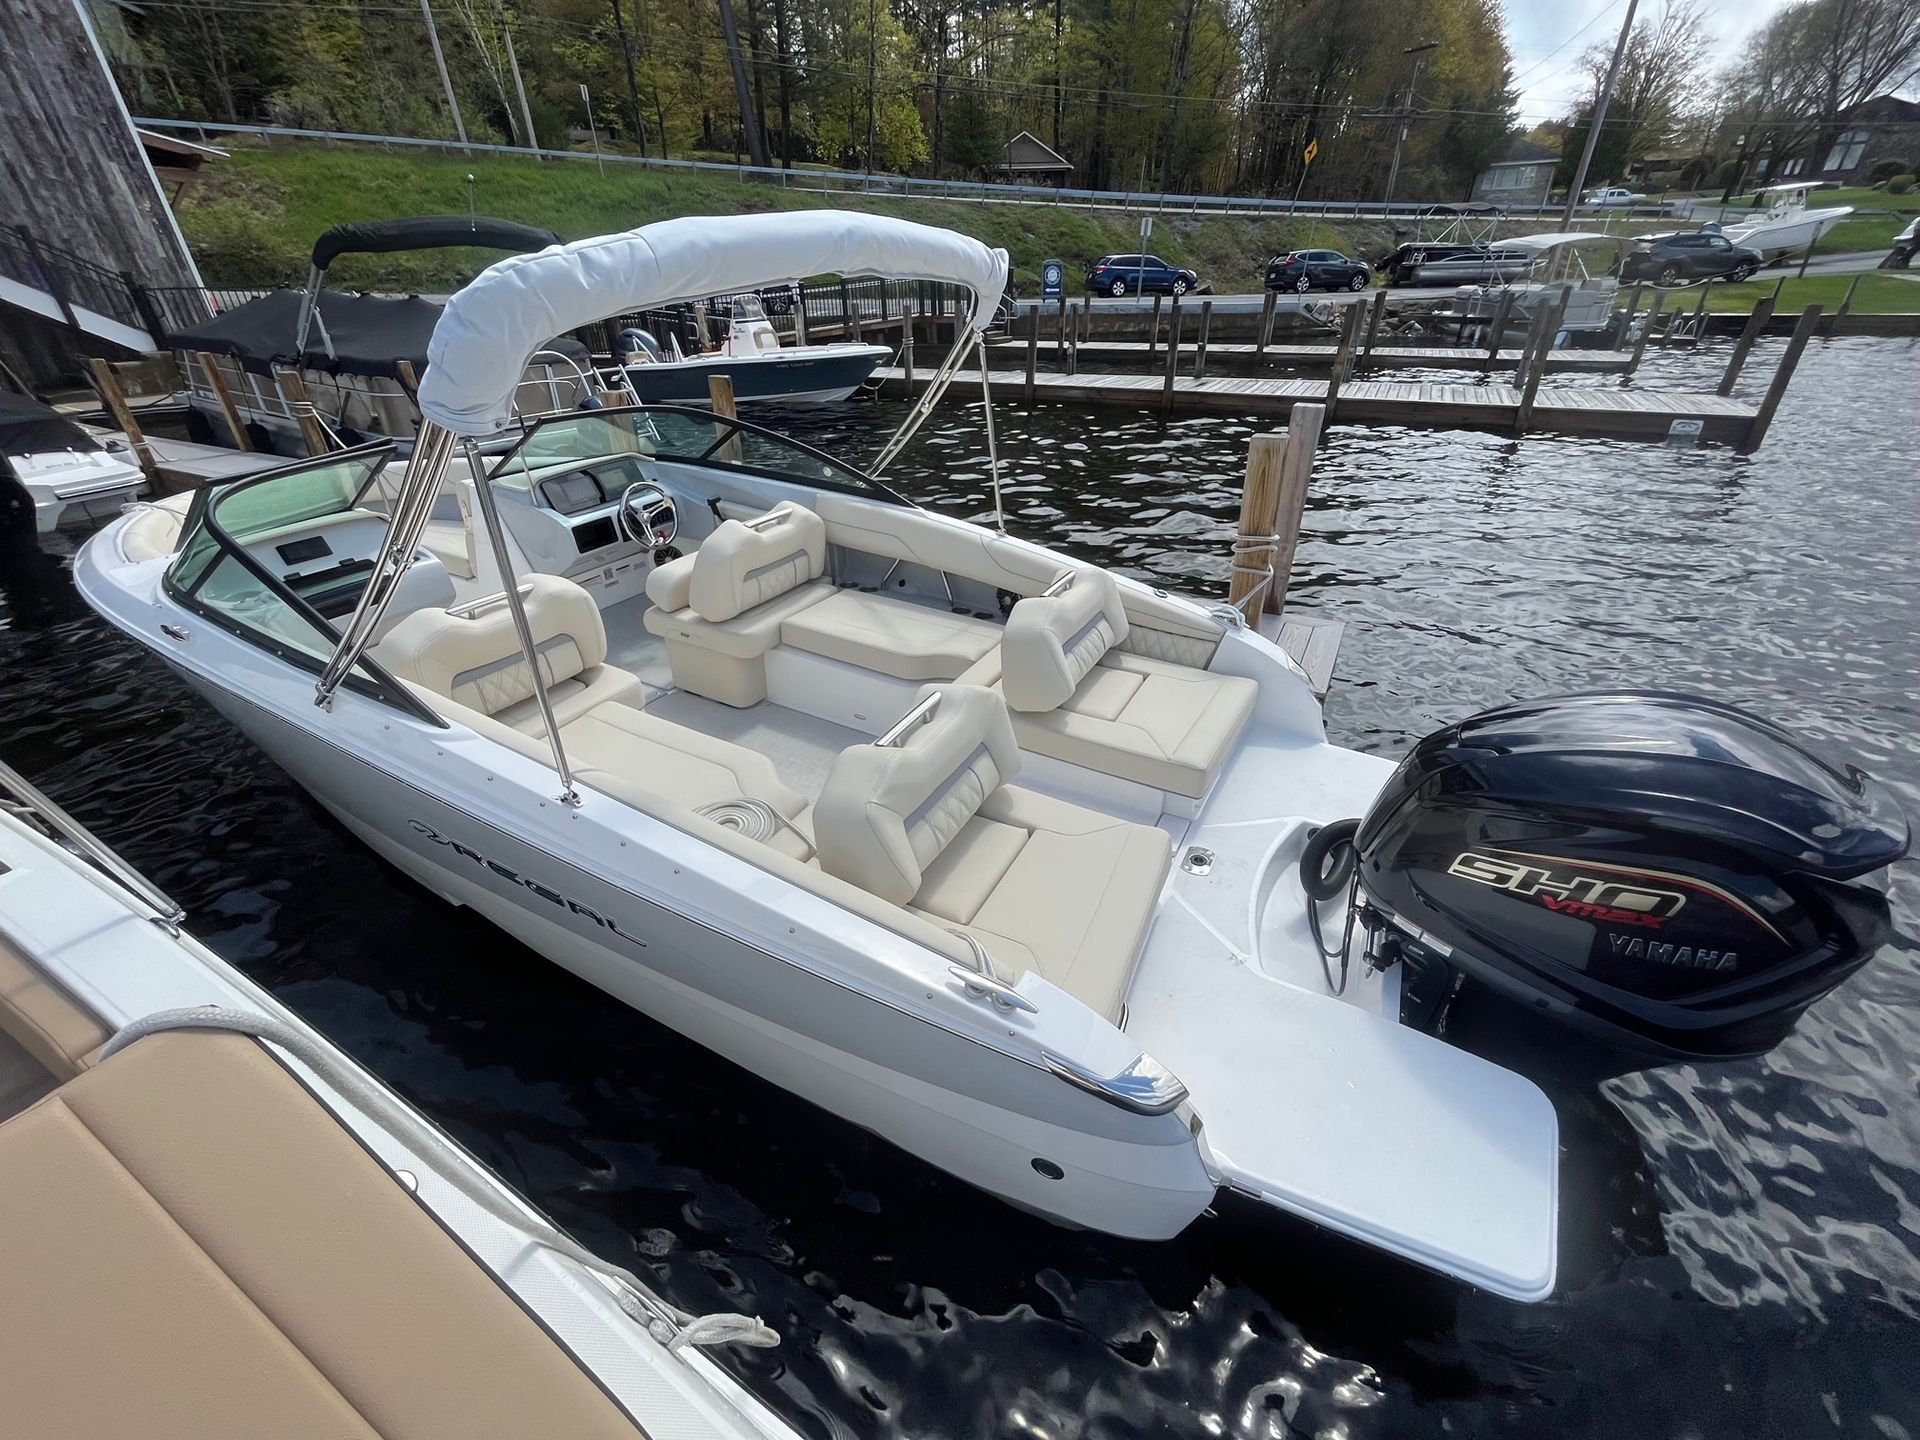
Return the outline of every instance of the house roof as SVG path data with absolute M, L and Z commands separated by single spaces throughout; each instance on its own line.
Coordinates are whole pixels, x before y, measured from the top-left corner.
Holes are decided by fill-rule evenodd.
M 1507 165 L 1537 163 L 1548 160 L 1558 160 L 1560 156 L 1558 150 L 1523 138 L 1516 138 L 1500 160 L 1492 163 L 1488 168 Z
M 224 150 L 183 140 L 177 137 L 162 135 L 151 130 L 141 128 L 136 130 L 136 134 L 143 148 L 150 152 L 158 152 L 187 158 L 196 163 L 209 158 L 225 158 L 229 152 Z
M 1891 94 L 1883 94 L 1869 99 L 1849 108 L 1841 117 L 1846 120 L 1863 120 L 1898 123 L 1920 123 L 1920 103 Z
M 1033 170 L 1042 171 L 1070 171 L 1074 168 L 1071 163 L 1028 131 L 1023 130 L 1003 146 L 1002 168 L 1011 171 Z

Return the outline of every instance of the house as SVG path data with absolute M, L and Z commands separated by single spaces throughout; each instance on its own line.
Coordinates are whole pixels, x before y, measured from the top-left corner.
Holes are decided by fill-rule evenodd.
M 171 203 L 177 207 L 182 193 L 188 185 L 202 179 L 202 167 L 207 160 L 225 158 L 229 152 L 202 144 L 197 144 L 142 128 L 136 128 L 135 134 L 156 178 Z
M 1553 148 L 1517 137 L 1512 143 L 1502 159 L 1488 166 L 1475 180 L 1470 196 L 1472 200 L 1515 206 L 1541 205 L 1546 203 L 1560 155 Z
M 1065 184 L 1071 179 L 1074 167 L 1067 160 L 1028 131 L 1022 131 L 1004 146 L 999 171 L 1016 180 L 1052 184 L 1057 186 Z
M 1639 159 L 1628 161 L 1624 176 L 1625 184 L 1640 186 L 1648 190 L 1668 189 L 1679 183 L 1681 173 L 1695 157 L 1691 152 L 1681 151 L 1652 152 Z
M 1848 109 L 1831 135 L 1815 136 L 1803 153 L 1788 157 L 1771 178 L 1777 181 L 1795 179 L 1824 180 L 1846 185 L 1869 185 L 1875 165 L 1884 160 L 1902 161 L 1908 168 L 1920 163 L 1920 103 L 1889 94 L 1875 97 Z M 1765 156 L 1752 169 L 1754 174 L 1765 174 Z

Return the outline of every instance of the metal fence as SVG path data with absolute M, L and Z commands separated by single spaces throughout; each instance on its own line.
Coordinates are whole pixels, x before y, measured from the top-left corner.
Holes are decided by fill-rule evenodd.
M 1300 201 L 1284 198 L 1103 190 L 999 182 L 925 179 L 880 173 L 807 168 L 803 169 L 523 147 L 452 140 L 255 125 L 221 124 L 143 117 L 133 122 L 140 127 L 215 135 L 251 135 L 271 144 L 274 140 L 302 140 L 503 155 L 709 173 L 804 192 L 933 198 L 1118 210 L 1157 215 L 1303 216 L 1316 219 L 1397 218 L 1412 219 L 1432 208 L 1432 202 L 1380 202 L 1334 199 Z M 1509 215 L 1559 216 L 1560 205 L 1508 206 Z

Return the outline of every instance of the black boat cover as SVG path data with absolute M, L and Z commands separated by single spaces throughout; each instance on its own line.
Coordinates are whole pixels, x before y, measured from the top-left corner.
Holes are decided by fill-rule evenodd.
M 409 360 L 417 376 L 425 373 L 428 343 L 443 308 L 439 303 L 416 296 L 386 297 L 322 290 L 317 299 L 318 318 L 303 356 L 295 357 L 294 343 L 303 295 L 297 291 L 279 290 L 249 301 L 189 330 L 170 332 L 167 342 L 172 349 L 209 352 L 238 360 L 245 370 L 268 377 L 277 363 L 333 374 L 397 377 L 397 360 Z M 569 338 L 549 343 L 581 364 L 588 363 L 588 350 Z M 330 356 L 322 336 L 322 326 L 334 352 Z
M 339 255 L 355 253 L 388 253 L 447 247 L 474 246 L 528 254 L 562 242 L 560 237 L 552 231 L 495 218 L 460 215 L 439 215 L 343 224 L 327 230 L 316 241 L 310 258 L 315 269 L 325 271 Z
M 72 421 L 30 397 L 0 390 L 0 455 L 19 455 L 40 454 L 65 450 L 96 451 L 103 448 L 102 444 Z

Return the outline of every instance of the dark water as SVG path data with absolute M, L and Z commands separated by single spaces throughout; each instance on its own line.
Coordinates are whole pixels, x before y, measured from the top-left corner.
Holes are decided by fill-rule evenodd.
M 80 607 L 59 563 L 16 541 L 0 557 L 0 749 L 191 908 L 195 930 L 432 1114 L 585 1242 L 640 1269 L 684 1307 L 756 1310 L 783 1331 L 784 1346 L 726 1360 L 809 1435 L 1920 1437 L 1920 925 L 1911 863 L 1895 890 L 1901 938 L 1766 1059 L 1555 1088 L 1565 1145 L 1561 1285 L 1549 1303 L 1525 1307 L 1474 1293 L 1320 1232 L 1229 1204 L 1172 1244 L 1146 1245 L 1063 1231 L 1013 1211 L 703 1053 L 404 882 L 350 839 L 204 706 Z M 1317 470 L 1292 603 L 1350 623 L 1328 723 L 1336 741 L 1390 754 L 1441 722 L 1516 696 L 1594 686 L 1657 685 L 1705 692 L 1787 721 L 1891 781 L 1920 814 L 1920 518 L 1912 432 L 1920 404 L 1920 350 L 1904 342 L 1842 341 L 1816 346 L 1761 454 L 1457 433 L 1335 430 Z M 1145 414 L 1007 406 L 1000 428 L 1012 528 L 1137 575 L 1196 590 L 1222 591 L 1250 424 L 1214 417 L 1159 428 Z M 956 411 L 931 429 L 892 478 L 919 499 L 980 515 L 987 482 L 977 413 Z M 864 457 L 894 412 L 851 406 L 812 420 L 804 433 Z M 1714 374 L 1720 356 L 1654 358 L 1642 383 Z M 1772 346 L 1748 370 L 1763 385 Z

